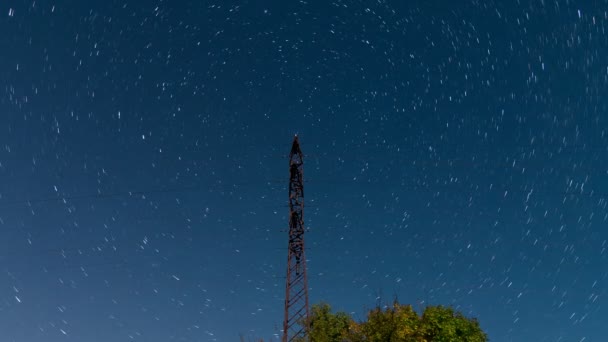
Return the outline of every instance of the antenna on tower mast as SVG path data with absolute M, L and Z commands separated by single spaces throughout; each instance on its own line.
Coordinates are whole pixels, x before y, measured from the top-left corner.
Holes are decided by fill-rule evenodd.
M 309 317 L 308 292 L 304 240 L 304 231 L 303 211 L 304 205 L 303 172 L 303 155 L 300 148 L 298 137 L 296 133 L 291 149 L 289 167 L 289 207 L 290 211 L 289 220 L 289 237 L 288 252 L 284 317 L 282 342 L 289 342 L 302 338 L 306 339 L 306 327 Z

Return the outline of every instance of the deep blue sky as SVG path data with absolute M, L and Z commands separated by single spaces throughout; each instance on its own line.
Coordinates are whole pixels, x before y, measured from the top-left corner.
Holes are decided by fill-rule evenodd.
M 608 314 L 608 161 L 607 157 L 608 2 L 544 1 L 282 1 L 264 3 L 260 1 L 71 1 L 13 1 L 0 3 L 0 340 L 9 342 L 114 341 L 235 341 L 239 335 L 268 338 L 280 334 L 286 261 L 288 153 L 293 135 L 299 133 L 305 155 L 307 250 L 311 302 L 325 301 L 362 319 L 366 309 L 397 296 L 402 303 L 451 305 L 480 321 L 492 341 L 606 341 Z

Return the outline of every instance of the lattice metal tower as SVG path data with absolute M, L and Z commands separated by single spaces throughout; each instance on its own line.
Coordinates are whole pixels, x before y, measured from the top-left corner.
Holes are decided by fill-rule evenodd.
M 304 239 L 304 227 L 303 214 L 304 202 L 303 179 L 303 156 L 299 144 L 297 134 L 294 138 L 290 154 L 289 171 L 290 175 L 289 184 L 289 207 L 290 211 L 289 222 L 289 238 L 284 317 L 282 342 L 288 342 L 306 338 L 306 331 L 302 323 L 308 321 L 309 314 L 308 293 Z

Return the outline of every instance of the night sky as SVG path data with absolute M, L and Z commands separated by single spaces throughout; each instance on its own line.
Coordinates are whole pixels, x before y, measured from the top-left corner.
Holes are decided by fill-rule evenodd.
M 449 305 L 477 319 L 492 341 L 606 341 L 608 314 L 608 1 L 275 1 L 3 1 L 0 7 L 0 342 L 185 341 L 236 341 L 239 336 L 277 338 L 282 327 L 288 220 L 288 155 L 294 134 L 298 134 L 304 154 L 306 247 L 311 304 L 323 301 L 362 320 L 367 309 L 396 298 L 419 309 L 427 305 Z

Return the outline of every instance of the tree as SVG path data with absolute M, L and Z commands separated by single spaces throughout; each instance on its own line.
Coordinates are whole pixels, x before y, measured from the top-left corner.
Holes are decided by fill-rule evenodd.
M 419 334 L 422 338 L 422 341 L 445 342 L 455 341 L 478 342 L 484 342 L 488 340 L 486 335 L 481 329 L 477 320 L 467 318 L 459 312 L 455 312 L 452 308 L 440 306 L 428 306 L 425 310 L 421 318 L 421 322 Z
M 307 334 L 311 342 L 317 341 L 330 342 L 337 342 L 348 341 L 349 331 L 354 322 L 349 315 L 343 312 L 333 313 L 332 314 L 330 306 L 326 303 L 313 305 L 310 317 L 307 323 Z
M 367 317 L 367 321 L 360 322 L 359 336 L 361 341 L 378 342 L 414 341 L 412 339 L 419 330 L 420 320 L 417 314 L 410 305 L 402 305 L 395 301 L 392 306 L 382 310 L 379 306 L 369 311 Z
M 347 314 L 342 312 L 332 313 L 329 305 L 324 303 L 313 306 L 307 329 L 310 342 L 452 342 L 456 341 L 469 342 L 484 342 L 488 341 L 486 334 L 482 331 L 477 320 L 468 318 L 449 307 L 439 306 L 428 306 L 420 317 L 410 305 L 403 305 L 395 301 L 393 305 L 384 309 L 377 307 L 369 311 L 365 321 L 356 322 Z

